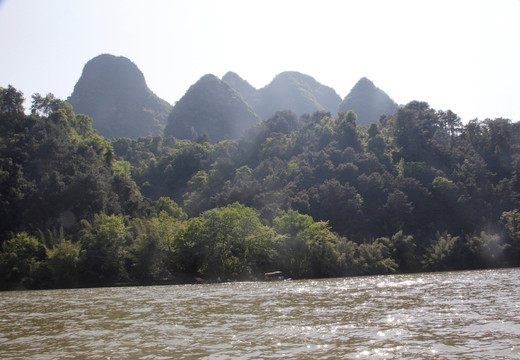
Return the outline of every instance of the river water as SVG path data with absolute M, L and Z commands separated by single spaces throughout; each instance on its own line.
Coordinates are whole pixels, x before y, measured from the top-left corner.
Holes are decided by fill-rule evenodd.
M 6 292 L 0 293 L 0 358 L 47 359 L 65 358 L 134 359 L 354 359 L 455 359 L 520 359 L 520 269 L 499 270 L 275 282 L 253 282 L 216 284 Z

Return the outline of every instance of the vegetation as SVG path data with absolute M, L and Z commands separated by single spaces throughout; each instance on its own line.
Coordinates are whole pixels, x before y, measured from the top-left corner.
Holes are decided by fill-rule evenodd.
M 278 112 L 239 138 L 210 143 L 203 134 L 192 140 L 180 140 L 173 137 L 152 136 L 107 140 L 96 133 L 88 116 L 75 114 L 71 106 L 51 95 L 33 95 L 29 114 L 24 113 L 24 95 L 11 86 L 0 89 L 0 289 L 194 282 L 259 279 L 265 271 L 282 270 L 287 277 L 302 278 L 520 266 L 520 124 L 506 119 L 473 120 L 464 125 L 452 111 L 436 111 L 423 102 L 411 102 L 373 124 L 359 127 L 355 112 L 340 113 L 333 117 L 324 111 L 298 116 L 289 111 Z

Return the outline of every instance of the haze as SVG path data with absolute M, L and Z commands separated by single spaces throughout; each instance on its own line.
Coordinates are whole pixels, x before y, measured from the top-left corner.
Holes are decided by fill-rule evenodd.
M 144 74 L 148 85 L 157 95 L 173 104 L 204 74 L 211 73 L 221 77 L 230 69 L 258 88 L 264 86 L 277 74 L 286 70 L 300 71 L 333 88 L 343 98 L 359 78 L 366 76 L 401 105 L 413 100 L 427 101 L 434 109 L 454 110 L 463 120 L 506 117 L 516 121 L 520 120 L 520 107 L 518 85 L 520 81 L 520 0 L 470 1 L 253 1 L 197 1 L 77 0 L 0 0 L 0 31 L 3 35 L 0 62 L 0 86 L 12 85 L 23 92 L 28 100 L 33 93 L 52 93 L 65 100 L 71 93 L 87 61 L 102 53 L 126 56 L 132 60 Z

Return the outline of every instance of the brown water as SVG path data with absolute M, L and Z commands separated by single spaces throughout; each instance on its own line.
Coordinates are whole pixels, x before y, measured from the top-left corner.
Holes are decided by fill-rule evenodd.
M 455 359 L 520 359 L 520 269 L 443 273 L 263 283 L 233 283 L 205 285 L 135 287 L 13 292 L 0 293 L 0 358 L 49 359 L 61 358 L 212 359 L 394 359 L 411 358 Z

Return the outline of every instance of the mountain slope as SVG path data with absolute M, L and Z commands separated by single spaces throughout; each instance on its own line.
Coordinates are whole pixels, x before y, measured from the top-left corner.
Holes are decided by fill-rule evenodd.
M 88 61 L 84 67 L 83 72 L 68 100 L 73 106 L 75 112 L 85 114 L 93 118 L 93 126 L 100 135 L 111 138 L 120 137 L 136 138 L 142 136 L 160 134 L 163 130 L 168 116 L 172 108 L 170 104 L 158 97 L 148 88 L 143 74 L 133 62 L 122 56 L 118 57 L 108 54 L 102 54 Z
M 164 133 L 166 137 L 170 135 L 182 139 L 194 139 L 203 134 L 207 134 L 212 142 L 216 142 L 226 139 L 237 138 L 253 125 L 257 124 L 260 120 L 253 110 L 244 100 L 242 96 L 238 93 L 226 82 L 219 79 L 213 75 L 209 74 L 204 76 L 196 83 L 190 87 L 186 93 L 175 105 L 168 119 L 168 123 Z
M 271 83 L 259 90 L 258 101 L 255 108 L 257 112 L 262 118 L 266 118 L 270 116 L 275 112 L 279 110 L 290 110 L 299 115 L 306 113 L 312 113 L 318 110 L 335 111 L 341 99 L 332 88 L 322 85 L 313 78 L 307 75 L 292 71 L 281 73 L 274 78 Z
M 257 89 L 255 88 L 245 80 L 241 78 L 238 74 L 230 71 L 223 76 L 222 80 L 226 82 L 236 91 L 241 95 L 248 104 L 252 106 L 255 104 L 257 95 Z
M 364 125 L 370 123 L 374 123 L 378 121 L 381 115 L 392 115 L 398 110 L 398 105 L 383 91 L 375 86 L 372 81 L 364 77 L 359 80 L 340 104 L 337 112 L 346 112 L 350 110 L 354 110 L 358 116 L 357 124 Z
M 318 110 L 325 110 L 332 113 L 336 112 L 338 105 L 341 101 L 341 99 L 334 89 L 321 84 L 310 76 L 294 71 L 287 71 L 279 74 L 267 85 L 261 89 L 257 90 L 235 73 L 229 72 L 222 78 L 227 82 L 252 106 L 255 111 L 262 119 L 266 119 L 273 115 L 276 111 L 283 110 L 290 110 L 299 115 L 306 113 L 311 114 Z

